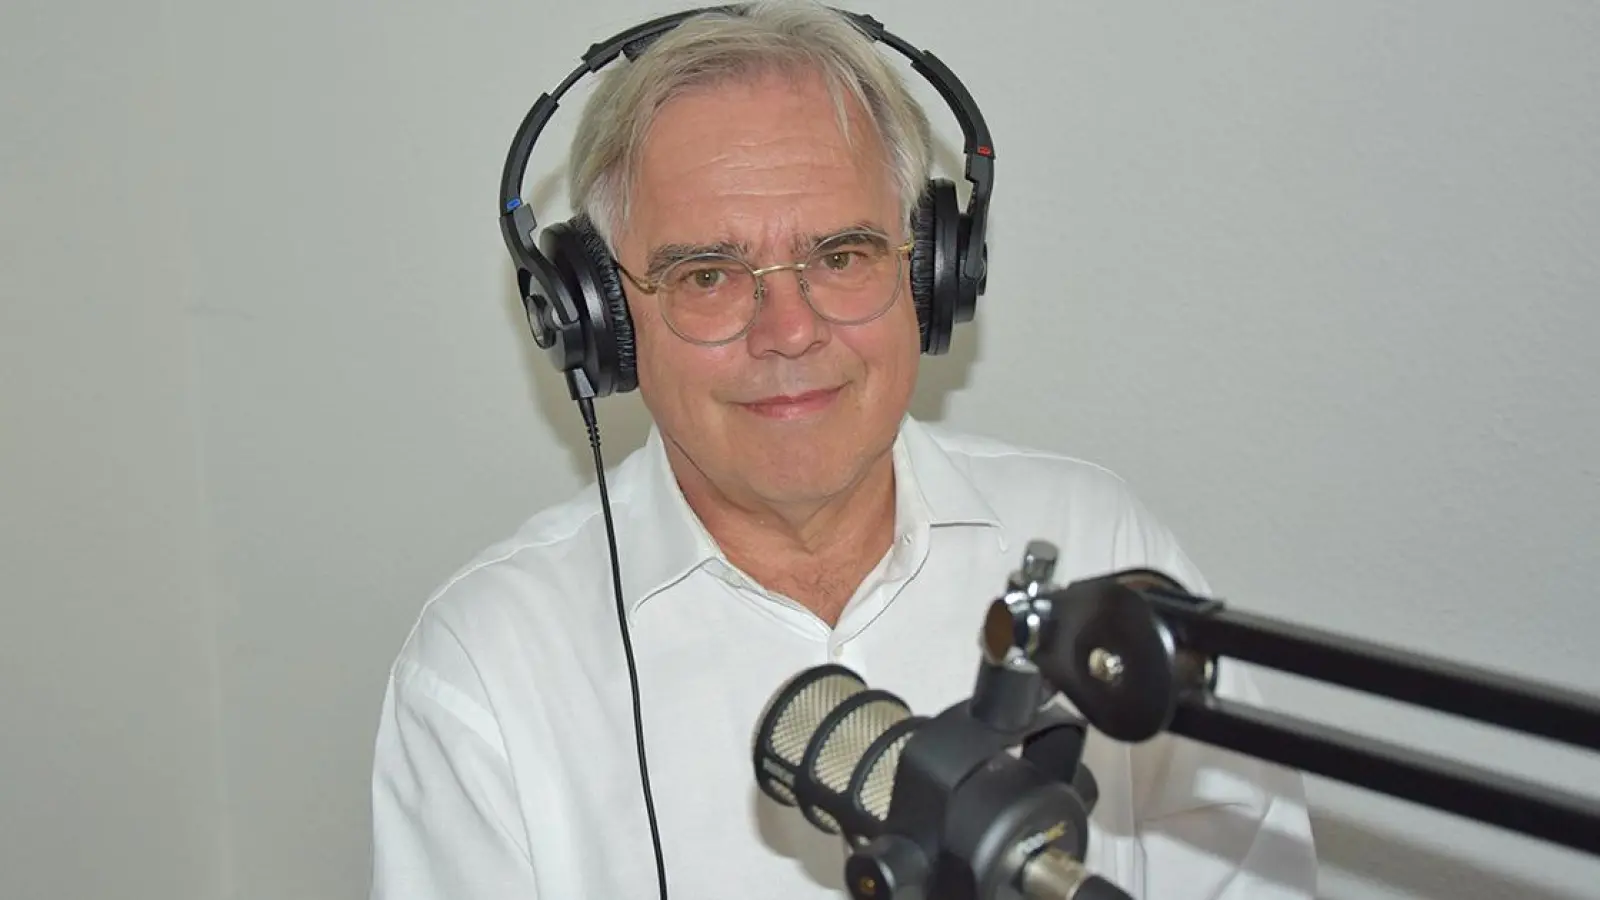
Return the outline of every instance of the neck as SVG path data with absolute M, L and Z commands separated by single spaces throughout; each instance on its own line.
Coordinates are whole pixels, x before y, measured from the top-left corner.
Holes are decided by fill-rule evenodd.
M 731 562 L 769 590 L 782 593 L 806 607 L 832 627 L 860 582 L 891 547 L 895 522 L 895 480 L 891 450 L 887 451 L 854 482 L 832 496 L 785 503 L 734 495 L 720 489 L 669 440 L 668 457 L 687 502 Z

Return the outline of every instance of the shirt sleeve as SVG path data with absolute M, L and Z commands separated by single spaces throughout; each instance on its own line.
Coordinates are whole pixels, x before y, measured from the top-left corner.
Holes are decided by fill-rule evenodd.
M 425 619 L 393 668 L 386 689 L 376 740 L 372 779 L 373 846 L 371 900 L 474 900 L 511 897 L 536 900 L 535 874 L 503 739 L 463 648 L 446 629 Z
M 1152 900 L 1308 900 L 1316 895 L 1317 861 L 1301 773 L 1175 735 L 1165 733 L 1131 748 L 1137 845 L 1142 858 L 1143 896 Z M 1138 560 L 1178 580 L 1187 590 L 1200 595 L 1210 594 L 1209 586 L 1169 531 L 1130 497 L 1130 510 L 1117 533 L 1119 557 Z M 1217 696 L 1257 705 L 1264 703 L 1249 670 L 1232 660 L 1219 661 Z

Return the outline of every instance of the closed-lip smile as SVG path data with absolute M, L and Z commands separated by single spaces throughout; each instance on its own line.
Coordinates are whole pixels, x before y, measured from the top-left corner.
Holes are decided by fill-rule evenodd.
M 830 405 L 841 388 L 836 387 L 808 391 L 793 395 L 777 395 L 739 404 L 749 411 L 768 418 L 788 419 L 800 417 L 820 411 Z

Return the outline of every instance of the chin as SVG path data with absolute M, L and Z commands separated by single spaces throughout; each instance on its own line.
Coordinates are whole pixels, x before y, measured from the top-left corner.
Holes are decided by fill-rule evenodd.
M 750 480 L 753 486 L 770 501 L 800 503 L 823 500 L 840 494 L 866 474 L 879 459 L 881 450 L 861 444 L 860 435 L 834 432 L 827 434 L 797 434 L 761 442 L 757 457 L 749 460 L 756 473 Z

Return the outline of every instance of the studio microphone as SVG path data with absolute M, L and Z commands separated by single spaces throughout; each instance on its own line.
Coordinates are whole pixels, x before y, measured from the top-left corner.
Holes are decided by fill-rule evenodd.
M 973 698 L 954 705 L 935 718 L 916 715 L 894 693 L 872 689 L 852 669 L 831 663 L 807 669 L 778 688 L 760 717 L 753 742 L 755 776 L 761 791 L 780 804 L 797 808 L 814 827 L 843 837 L 852 852 L 845 871 L 846 886 L 857 900 L 1127 900 L 1129 895 L 1084 868 L 1088 814 L 1096 800 L 1093 778 L 1079 762 L 1084 734 L 1082 721 L 1042 707 L 1038 672 L 985 661 Z

